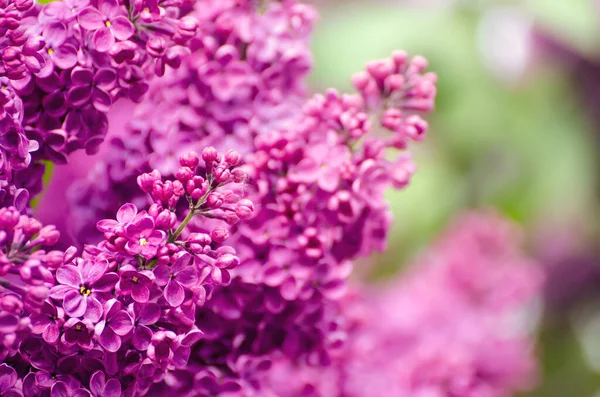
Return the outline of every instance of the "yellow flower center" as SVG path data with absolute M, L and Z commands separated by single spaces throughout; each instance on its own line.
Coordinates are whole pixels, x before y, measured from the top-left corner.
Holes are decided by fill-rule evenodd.
M 77 331 L 81 331 L 82 329 L 82 328 L 81 324 L 77 324 L 75 327 L 75 328 Z
M 107 20 L 105 23 L 106 27 L 111 27 L 112 25 L 111 21 Z
M 80 294 L 84 296 L 89 296 L 91 294 L 91 290 L 87 287 L 84 285 L 83 284 L 80 288 Z
M 137 276 L 133 276 L 132 278 L 132 282 L 135 283 L 136 283 L 140 280 L 139 279 Z
M 142 247 L 147 245 L 148 243 L 148 242 L 145 238 L 141 238 L 139 241 L 139 242 Z
M 54 53 L 54 49 L 50 48 L 48 48 L 47 51 L 48 55 L 52 55 Z

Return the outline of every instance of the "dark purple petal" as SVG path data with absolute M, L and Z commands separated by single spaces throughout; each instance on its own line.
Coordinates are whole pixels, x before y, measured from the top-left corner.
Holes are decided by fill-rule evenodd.
M 108 90 L 114 87 L 116 82 L 117 77 L 115 71 L 109 68 L 103 68 L 98 70 L 94 76 L 93 80 L 95 85 L 99 88 L 103 90 Z
M 160 317 L 161 313 L 160 307 L 155 303 L 149 303 L 145 305 L 134 304 L 135 307 L 138 308 L 142 306 L 141 310 L 139 312 L 137 320 L 139 324 L 150 325 L 156 323 Z
M 132 343 L 135 348 L 139 350 L 146 350 L 150 344 L 153 333 L 149 328 L 143 325 L 138 325 L 140 326 L 135 327 L 132 338 Z
M 134 26 L 125 16 L 119 16 L 111 20 L 112 25 L 111 28 L 113 35 L 119 40 L 127 40 L 133 36 L 134 32 Z
M 87 7 L 79 12 L 78 19 L 79 24 L 85 29 L 90 30 L 95 30 L 100 28 L 105 27 L 103 15 L 94 7 Z
M 45 96 L 42 102 L 44 109 L 47 113 L 53 116 L 58 117 L 64 115 L 67 109 L 65 96 L 63 92 L 59 91 L 56 91 Z
M 195 286 L 198 282 L 198 278 L 196 270 L 193 266 L 189 266 L 182 270 L 177 274 L 176 278 L 179 283 L 184 286 L 189 287 Z
M 76 107 L 80 107 L 86 104 L 90 99 L 92 95 L 92 91 L 90 86 L 77 86 L 70 89 L 67 93 L 67 100 L 71 105 Z
M 93 373 L 90 379 L 90 391 L 96 396 L 102 396 L 104 391 L 106 381 L 105 380 L 105 373 L 99 370 Z
M 128 313 L 124 311 L 121 311 L 110 319 L 110 327 L 112 327 L 114 331 L 117 335 L 123 336 L 130 332 L 133 327 L 133 322 L 131 318 Z
M 69 394 L 70 394 L 68 389 L 65 383 L 60 381 L 58 382 L 57 382 L 52 386 L 50 396 L 53 397 L 70 397 Z
M 76 389 L 72 392 L 71 397 L 91 397 L 91 394 L 86 390 L 82 388 L 77 388 L 79 389 Z
M 113 331 L 111 327 L 105 327 L 102 332 L 99 336 L 98 341 L 104 348 L 110 352 L 117 352 L 121 345 L 121 340 L 119 336 Z
M 85 68 L 77 67 L 72 70 L 71 75 L 71 81 L 74 86 L 84 85 L 86 86 L 92 83 L 94 78 L 94 74 L 92 70 Z
M 107 52 L 115 43 L 115 38 L 111 31 L 108 27 L 103 27 L 95 31 L 92 39 L 96 50 L 100 52 Z
M 94 87 L 92 90 L 92 103 L 96 110 L 107 113 L 109 111 L 112 105 L 112 99 L 110 95 L 106 92 L 98 88 Z
M 62 284 L 70 286 L 74 288 L 79 288 L 83 281 L 80 276 L 78 269 L 74 266 L 70 265 L 66 265 L 61 267 L 57 269 L 56 276 L 57 281 Z
M 94 291 L 98 291 L 105 292 L 111 291 L 119 280 L 119 276 L 114 273 L 108 273 L 103 276 L 96 282 L 93 285 Z
M 103 397 L 120 397 L 121 395 L 121 386 L 119 382 L 115 379 L 109 379 L 105 387 Z
M 8 313 L 0 313 L 0 332 L 3 333 L 10 333 L 16 330 L 19 321 L 18 318 Z
M 166 265 L 158 265 L 154 270 L 155 280 L 156 282 L 159 286 L 163 286 L 167 284 L 170 279 L 171 269 Z
M 16 382 L 18 378 L 15 370 L 6 364 L 0 364 L 0 394 L 2 394 L 6 391 L 13 387 Z

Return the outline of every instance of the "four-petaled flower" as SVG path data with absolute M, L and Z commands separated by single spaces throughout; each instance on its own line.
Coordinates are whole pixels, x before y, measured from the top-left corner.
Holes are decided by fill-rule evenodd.
M 131 318 L 125 310 L 122 310 L 122 306 L 121 302 L 114 299 L 105 302 L 103 320 L 96 324 L 95 329 L 99 344 L 110 352 L 115 352 L 121 347 L 121 337 L 127 335 L 133 327 L 133 323 Z
M 78 18 L 79 23 L 83 28 L 94 32 L 92 39 L 96 50 L 100 52 L 108 52 L 117 40 L 125 41 L 133 36 L 135 28 L 125 15 L 125 9 L 120 6 L 116 0 L 98 0 L 98 8 L 91 7 L 87 7 L 80 12 Z
M 119 290 L 122 295 L 130 295 L 136 302 L 143 303 L 148 302 L 150 295 L 150 288 L 152 284 L 152 280 L 148 275 L 136 270 L 124 270 L 121 274 L 121 278 L 119 284 Z M 150 276 L 153 273 L 148 272 Z
M 82 107 L 90 101 L 96 110 L 107 113 L 112 105 L 112 99 L 110 91 L 116 84 L 117 76 L 115 70 L 108 68 L 100 68 L 94 72 L 93 70 L 79 67 L 75 67 L 71 73 L 71 81 L 72 85 L 67 94 L 67 99 L 72 106 L 77 107 Z
M 159 248 L 166 241 L 166 233 L 161 230 L 156 230 L 153 218 L 149 215 L 137 216 L 133 221 L 133 222 L 126 226 L 125 230 L 128 241 L 125 247 L 128 253 L 132 255 L 141 254 L 145 259 L 150 259 L 156 255 Z
M 74 318 L 69 318 L 64 325 L 65 332 L 64 332 L 62 341 L 72 345 L 76 344 L 83 349 L 88 350 L 92 348 L 93 344 L 94 327 L 91 321 L 86 319 L 82 320 Z
M 128 310 L 133 317 L 134 323 L 134 329 L 132 339 L 132 343 L 135 348 L 142 351 L 147 349 L 151 342 L 153 331 L 148 326 L 156 323 L 160 317 L 161 313 L 159 305 L 155 303 L 139 304 L 141 303 L 133 303 Z
M 41 311 L 31 316 L 32 326 L 32 333 L 42 334 L 43 339 L 50 344 L 54 344 L 59 339 L 60 333 L 60 327 L 64 322 L 64 310 L 58 306 L 58 308 L 49 302 L 44 302 Z
M 196 285 L 198 281 L 198 275 L 195 266 L 191 260 L 191 255 L 187 253 L 182 253 L 176 260 L 172 266 L 166 265 L 159 265 L 154 271 L 156 282 L 159 286 L 166 286 L 164 289 L 164 296 L 169 305 L 175 307 L 181 305 L 185 298 L 185 287 L 190 288 Z
M 113 273 L 106 273 L 109 263 L 105 261 L 93 262 L 89 260 L 81 260 L 77 266 L 70 265 L 66 265 L 59 268 L 56 273 L 56 278 L 60 285 L 54 286 L 50 291 L 50 296 L 54 299 L 63 299 L 63 308 L 66 314 L 71 317 L 79 317 L 83 316 L 91 321 L 96 322 L 102 317 L 102 304 L 98 298 L 104 292 L 109 292 L 115 285 L 119 278 L 117 274 Z

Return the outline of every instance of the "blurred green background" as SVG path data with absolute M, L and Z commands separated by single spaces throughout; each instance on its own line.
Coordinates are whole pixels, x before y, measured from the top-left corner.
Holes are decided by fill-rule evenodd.
M 431 126 L 426 142 L 412 147 L 419 169 L 409 190 L 389 193 L 396 219 L 388 252 L 377 258 L 376 277 L 387 276 L 395 272 L 439 233 L 452 215 L 464 209 L 493 206 L 523 227 L 529 251 L 552 273 L 576 261 L 586 269 L 580 278 L 591 286 L 592 293 L 583 294 L 577 280 L 568 286 L 560 274 L 547 286 L 549 303 L 546 307 L 539 338 L 539 355 L 543 363 L 539 389 L 527 395 L 548 397 L 593 396 L 600 391 L 600 367 L 594 358 L 600 357 L 600 297 L 593 293 L 597 258 L 600 193 L 598 154 L 600 138 L 600 128 L 592 116 L 600 104 L 592 99 L 595 86 L 586 82 L 582 73 L 597 74 L 600 82 L 600 61 L 600 3 L 589 0 L 457 1 L 318 1 L 321 17 L 313 42 L 316 67 L 311 79 L 315 90 L 330 86 L 346 91 L 351 91 L 349 75 L 362 69 L 366 61 L 387 56 L 397 48 L 426 56 L 439 78 L 437 109 L 429 119 Z M 557 293 L 560 297 L 558 306 L 552 296 Z

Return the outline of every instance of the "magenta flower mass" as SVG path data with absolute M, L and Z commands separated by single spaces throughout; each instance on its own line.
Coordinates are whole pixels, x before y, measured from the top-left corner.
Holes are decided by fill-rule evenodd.
M 407 188 L 416 169 L 408 149 L 425 138 L 429 123 L 423 118 L 434 109 L 437 79 L 424 58 L 397 51 L 387 58 L 371 62 L 351 79 L 356 91 L 347 95 L 332 89 L 309 97 L 305 80 L 313 62 L 308 45 L 317 12 L 299 1 L 201 0 L 63 0 L 42 5 L 26 0 L 0 0 L 0 202 L 0 396 L 334 396 L 502 397 L 527 388 L 536 372 L 531 335 L 510 320 L 528 308 L 539 294 L 541 275 L 519 250 L 515 232 L 501 218 L 488 214 L 469 214 L 405 276 L 383 288 L 362 287 L 351 272 L 375 252 L 384 250 L 393 220 L 385 191 Z M 90 155 L 86 176 L 65 182 L 60 211 L 42 195 L 43 181 L 67 179 L 47 164 L 68 164 L 77 150 Z M 114 128 L 112 112 L 122 102 L 132 109 L 124 128 Z M 38 216 L 56 218 L 56 225 L 43 225 L 32 215 L 39 200 Z

